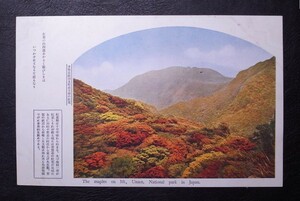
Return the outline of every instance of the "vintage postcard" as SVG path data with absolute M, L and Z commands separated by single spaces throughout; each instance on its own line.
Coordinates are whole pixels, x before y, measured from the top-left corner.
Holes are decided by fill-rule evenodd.
M 18 185 L 73 186 L 154 187 L 263 187 L 282 186 L 283 136 L 283 70 L 282 17 L 278 16 L 72 16 L 68 17 L 17 17 L 16 40 L 16 55 L 17 177 Z

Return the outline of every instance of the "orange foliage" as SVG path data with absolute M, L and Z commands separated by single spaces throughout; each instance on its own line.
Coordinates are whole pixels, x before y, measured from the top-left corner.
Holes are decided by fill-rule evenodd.
M 215 147 L 214 151 L 220 151 L 224 153 L 226 153 L 232 150 L 248 151 L 254 149 L 256 145 L 249 140 L 249 139 L 242 137 L 237 136 L 232 138 L 231 138 L 224 144 L 218 147 Z
M 170 152 L 169 158 L 168 159 L 168 163 L 171 164 L 175 164 L 184 161 L 188 152 L 188 148 L 185 142 L 181 139 L 169 139 L 156 135 L 152 135 L 152 136 L 147 138 L 144 142 L 143 145 L 144 147 L 147 146 L 153 145 L 162 147 L 167 148 Z
M 246 178 L 250 176 L 248 172 L 249 168 L 247 165 L 237 161 L 230 161 L 228 165 L 224 167 L 222 171 L 223 175 L 223 178 Z
M 89 171 L 87 167 L 88 164 L 85 161 L 81 160 L 77 160 L 79 161 L 75 161 L 74 164 L 74 176 L 77 177 L 83 177 L 81 176 L 85 175 L 89 173 Z
M 154 131 L 150 126 L 144 123 L 134 122 L 136 123 L 126 124 L 125 126 L 125 130 L 132 133 L 135 133 L 139 132 L 147 134 L 147 135 L 153 133 Z
M 95 169 L 103 167 L 105 165 L 106 157 L 106 153 L 100 152 L 96 152 L 92 154 L 85 157 L 85 162 L 89 165 L 87 166 L 91 169 Z
M 103 176 L 122 177 L 153 178 L 182 177 L 220 178 L 274 177 L 274 158 L 269 158 L 256 148 L 256 144 L 244 137 L 230 135 L 229 125 L 222 123 L 217 128 L 206 128 L 198 123 L 178 118 L 171 118 L 154 113 L 143 104 L 113 96 L 92 88 L 80 81 L 74 79 L 74 147 L 75 151 L 74 172 L 75 177 L 99 177 Z M 129 174 L 112 172 L 112 162 L 117 158 L 128 157 L 132 158 Z
M 142 132 L 138 132 L 134 134 L 124 131 L 120 131 L 122 132 L 116 133 L 117 138 L 116 143 L 116 147 L 121 148 L 125 147 L 134 146 L 141 144 L 143 140 L 147 137 L 147 134 Z
M 128 104 L 125 100 L 115 96 L 110 96 L 109 99 L 110 102 L 116 105 L 116 106 L 121 108 L 127 106 Z
M 153 135 L 152 135 L 145 139 L 144 143 L 143 141 L 142 147 L 146 147 L 152 145 L 158 146 L 162 147 L 167 148 L 172 145 L 172 142 L 171 141 L 166 139 L 166 138 L 159 136 L 155 134 Z
M 255 144 L 250 141 L 249 139 L 242 137 L 235 137 L 237 138 L 233 138 L 228 141 L 229 147 L 232 147 L 230 148 L 235 149 L 243 151 L 248 151 L 253 149 L 254 147 L 255 149 Z
M 84 113 L 89 111 L 89 108 L 85 105 L 83 103 L 79 102 L 80 103 L 75 103 L 74 106 L 74 113 L 77 114 Z
M 89 85 L 85 85 L 80 88 L 82 93 L 85 94 L 92 95 L 93 94 L 93 90 L 92 87 L 88 86 Z
M 173 124 L 177 124 L 177 120 L 173 118 L 160 118 L 156 119 L 153 123 L 160 124 L 165 124 L 169 123 Z
M 195 133 L 197 134 L 193 134 L 189 140 L 189 142 L 193 143 L 202 144 L 210 144 L 211 142 L 211 141 L 206 135 L 199 133 Z
M 160 119 L 156 119 L 153 123 L 162 124 L 170 123 L 168 121 L 168 119 L 164 118 L 158 118 Z
M 164 132 L 166 132 L 174 134 L 180 135 L 186 132 L 187 129 L 185 127 L 179 126 L 175 126 L 169 127 L 167 126 L 164 130 Z
M 126 125 L 126 121 L 122 120 L 118 121 L 114 121 L 103 124 L 100 124 L 96 126 L 96 132 L 102 134 L 110 134 L 123 131 L 124 129 L 124 125 Z
M 108 102 L 100 99 L 100 100 L 97 101 L 97 104 L 103 106 L 108 106 Z
M 139 178 L 166 178 L 168 177 L 167 172 L 162 166 L 156 166 L 154 167 L 153 167 L 149 169 L 144 172 L 136 174 L 134 177 Z
M 223 165 L 221 161 L 215 161 L 211 162 L 211 163 L 207 165 L 207 167 L 202 170 L 196 177 L 203 178 L 218 178 L 219 176 L 219 172 L 222 167 L 222 165 Z
M 147 119 L 147 117 L 143 114 L 137 114 L 133 116 L 134 119 L 138 121 L 142 121 Z
M 215 146 L 214 151 L 219 151 L 225 153 L 229 153 L 227 152 L 231 151 L 230 147 L 226 146 L 218 146 L 220 147 L 216 147 Z
M 105 106 L 97 106 L 96 109 L 97 112 L 101 113 L 105 113 L 109 111 L 109 108 Z
M 170 134 L 180 135 L 185 133 L 186 131 L 187 130 L 185 125 L 169 124 L 158 124 L 156 123 L 151 125 L 154 129 L 155 131 L 159 132 L 172 133 Z
M 94 126 L 89 125 L 85 124 L 74 124 L 74 133 L 79 134 L 92 134 L 96 131 L 95 130 Z
M 187 155 L 188 151 L 188 149 L 186 143 L 178 139 L 179 140 L 173 140 L 173 142 L 171 146 L 168 146 L 171 151 L 170 158 L 169 156 L 168 163 L 173 164 L 175 164 L 184 161 Z

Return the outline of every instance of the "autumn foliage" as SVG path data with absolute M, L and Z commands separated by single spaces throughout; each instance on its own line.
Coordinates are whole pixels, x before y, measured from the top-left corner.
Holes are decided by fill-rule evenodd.
M 208 166 L 204 168 L 197 176 L 197 177 L 202 178 L 216 178 L 220 177 L 219 174 L 219 172 L 222 167 L 222 162 L 220 161 L 213 161 L 213 162 L 207 165 Z
M 121 132 L 116 134 L 117 138 L 116 142 L 116 146 L 117 148 L 121 148 L 126 147 L 139 145 L 147 136 L 147 134 L 143 132 L 138 132 L 133 134 L 129 132 L 123 131 Z
M 106 159 L 104 158 L 106 158 L 106 154 L 102 152 L 96 152 L 92 154 L 85 157 L 85 161 L 88 165 L 88 167 L 92 169 L 99 168 L 103 167 L 105 164 Z
M 166 170 L 161 166 L 156 166 L 154 167 L 149 169 L 144 172 L 140 173 L 139 173 L 133 177 L 140 178 L 167 178 L 168 176 Z
M 242 137 L 235 137 L 231 138 L 223 144 L 220 146 L 215 148 L 215 151 L 222 151 L 220 152 L 226 153 L 232 150 L 249 151 L 255 148 L 255 144 L 250 141 L 249 139 Z
M 274 140 L 268 140 L 267 136 L 272 136 L 272 128 L 267 125 L 258 126 L 258 130 L 250 139 L 237 134 L 232 134 L 226 123 L 208 127 L 196 122 L 172 116 L 164 116 L 160 114 L 152 107 L 140 102 L 119 98 L 95 89 L 78 80 L 74 80 L 74 176 L 79 178 L 84 177 L 138 178 L 237 178 L 260 177 L 274 177 L 274 153 L 272 148 Z

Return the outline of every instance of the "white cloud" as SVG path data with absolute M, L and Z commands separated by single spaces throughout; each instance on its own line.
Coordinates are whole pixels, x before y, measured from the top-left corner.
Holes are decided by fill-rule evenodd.
M 81 80 L 93 86 L 94 87 L 101 89 L 105 89 L 114 72 L 114 66 L 111 62 L 107 61 L 103 61 L 100 66 L 93 66 L 89 67 L 79 66 L 73 66 L 74 72 L 73 70 L 74 74 L 73 77 Z
M 260 61 L 264 60 L 270 57 L 270 56 L 262 50 L 258 50 L 257 48 L 247 47 L 237 49 L 237 48 L 231 45 L 227 45 L 217 49 L 209 51 L 204 51 L 197 47 L 192 47 L 185 50 L 184 54 L 186 58 L 202 63 L 211 64 L 211 66 L 219 66 L 216 70 L 220 72 L 225 75 L 233 76 L 240 71 L 249 67 Z M 221 66 L 225 67 L 221 69 L 220 66 Z
M 235 48 L 234 47 L 230 45 L 228 45 L 216 50 L 206 51 L 208 52 L 202 51 L 196 47 L 189 48 L 185 50 L 184 54 L 188 57 L 192 59 L 197 59 L 202 61 L 203 62 L 213 63 L 217 64 L 223 64 L 224 66 L 224 62 L 225 58 L 227 60 L 236 56 L 237 52 Z
M 198 59 L 196 58 L 202 57 L 203 53 L 204 52 L 202 52 L 197 48 L 193 47 L 193 48 L 186 49 L 184 52 L 184 54 L 188 57 L 194 59 Z
M 94 66 L 90 68 L 89 69 L 89 70 L 92 75 L 93 76 L 97 76 L 105 74 L 110 74 L 114 69 L 113 64 L 107 61 L 103 61 L 105 62 L 102 62 L 100 66 Z

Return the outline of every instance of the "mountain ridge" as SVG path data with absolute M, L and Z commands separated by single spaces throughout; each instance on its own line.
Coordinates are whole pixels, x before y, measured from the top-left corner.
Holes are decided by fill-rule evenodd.
M 165 114 L 178 116 L 205 123 L 214 125 L 223 121 L 227 123 L 231 124 L 231 129 L 239 133 L 243 132 L 247 135 L 251 134 L 255 129 L 258 124 L 266 123 L 271 119 L 274 114 L 275 108 L 275 56 L 265 61 L 260 62 L 249 68 L 238 73 L 236 77 L 223 88 L 211 95 L 203 98 L 199 97 L 185 102 L 180 102 L 160 111 Z
M 160 109 L 171 105 L 177 102 L 189 100 L 196 97 L 200 97 L 209 95 L 218 90 L 232 79 L 224 76 L 218 72 L 208 68 L 187 67 L 172 66 L 161 70 L 153 70 L 140 75 L 138 75 L 133 78 L 127 83 L 116 90 L 106 91 L 112 94 L 124 98 L 131 98 L 145 102 L 155 106 Z

